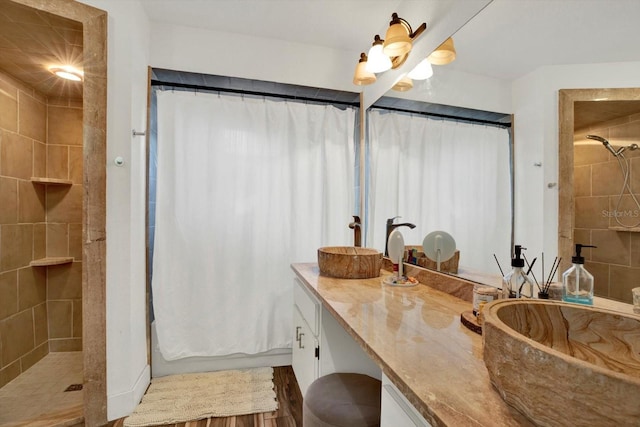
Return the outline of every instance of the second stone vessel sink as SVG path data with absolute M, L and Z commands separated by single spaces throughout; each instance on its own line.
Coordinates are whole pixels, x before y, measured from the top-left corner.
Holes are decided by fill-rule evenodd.
M 483 339 L 484 360 L 492 383 L 506 402 L 521 412 L 538 426 L 640 426 L 640 316 L 630 315 L 574 304 L 533 300 L 498 300 L 487 305 L 484 310 Z
M 347 279 L 355 279 L 372 278 L 379 277 L 382 260 L 382 253 L 375 249 L 368 248 L 341 246 L 333 246 L 331 247 L 323 247 L 318 249 L 318 262 L 320 273 L 326 276 Z

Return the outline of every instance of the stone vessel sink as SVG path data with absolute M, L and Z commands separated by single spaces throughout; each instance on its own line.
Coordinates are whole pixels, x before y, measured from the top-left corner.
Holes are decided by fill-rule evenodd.
M 484 360 L 492 383 L 505 401 L 539 426 L 640 426 L 640 316 L 624 314 L 588 306 L 540 300 L 498 300 L 487 305 L 484 310 L 483 339 Z
M 323 247 L 318 249 L 318 261 L 320 272 L 323 275 L 331 277 L 347 279 L 356 279 L 379 277 L 382 260 L 382 253 L 375 249 L 368 248 L 341 246 L 334 246 L 330 247 Z

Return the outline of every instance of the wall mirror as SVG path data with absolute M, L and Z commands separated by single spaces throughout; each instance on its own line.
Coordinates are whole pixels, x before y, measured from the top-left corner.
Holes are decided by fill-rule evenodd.
M 433 66 L 435 74 L 431 79 L 413 82 L 413 88 L 408 92 L 399 92 L 391 88 L 392 82 L 382 79 L 374 85 L 387 84 L 375 92 L 384 95 L 375 100 L 365 114 L 366 153 L 368 157 L 366 209 L 367 227 L 366 245 L 381 250 L 385 248 L 387 218 L 402 216 L 394 222 L 415 224 L 415 228 L 401 227 L 405 243 L 421 252 L 423 240 L 427 234 L 440 230 L 451 234 L 455 240 L 458 251 L 451 263 L 442 266 L 440 271 L 478 282 L 501 287 L 501 274 L 494 257 L 495 253 L 504 269 L 508 268 L 513 238 L 512 149 L 511 114 L 470 109 L 429 102 L 436 84 L 450 84 L 449 66 Z M 417 265 L 436 268 L 437 263 L 424 259 Z M 455 39 L 463 25 L 447 35 Z
M 379 100 L 367 111 L 367 154 L 371 165 L 369 173 L 367 245 L 384 250 L 386 220 L 397 215 L 403 216 L 395 223 L 413 223 L 415 228 L 404 227 L 400 229 L 405 238 L 405 243 L 421 252 L 423 240 L 427 234 L 440 230 L 453 235 L 458 251 L 449 263 L 441 264 L 441 271 L 481 283 L 501 286 L 501 275 L 493 255 L 499 258 L 503 268 L 508 268 L 512 238 L 513 209 L 512 205 L 511 146 L 511 115 L 429 103 L 398 96 L 392 90 Z M 436 268 L 437 263 L 423 258 L 416 263 L 425 268 Z M 415 82 L 417 91 L 419 86 L 429 81 Z
M 640 88 L 621 88 L 617 89 L 573 89 L 559 90 L 559 218 L 558 237 L 559 255 L 564 259 L 560 271 L 568 267 L 575 243 L 591 244 L 598 248 L 587 250 L 585 266 L 594 276 L 596 296 L 632 303 L 631 289 L 638 286 L 640 274 L 640 207 L 637 202 L 640 198 L 640 149 L 634 149 L 633 144 L 640 144 Z M 628 187 L 623 182 L 628 168 Z M 600 138 L 587 138 L 587 134 Z

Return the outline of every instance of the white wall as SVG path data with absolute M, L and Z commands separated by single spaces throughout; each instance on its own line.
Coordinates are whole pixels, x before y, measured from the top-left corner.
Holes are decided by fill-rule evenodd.
M 108 15 L 107 150 L 107 264 L 106 281 L 107 313 L 106 317 L 107 351 L 107 417 L 111 420 L 127 415 L 134 409 L 148 385 L 150 376 L 147 360 L 145 282 L 145 137 L 132 138 L 131 129 L 144 130 L 146 126 L 147 74 L 149 35 L 149 25 L 145 13 L 137 2 L 124 2 L 104 0 L 82 0 L 87 4 L 106 11 Z M 116 167 L 112 160 L 118 156 L 124 157 L 124 167 Z
M 155 67 L 176 70 L 228 76 L 333 89 L 355 91 L 352 83 L 353 71 L 359 57 L 358 53 L 277 40 L 263 39 L 249 36 L 174 25 L 153 23 L 152 28 L 151 65 Z
M 528 247 L 529 260 L 543 252 L 550 258 L 557 255 L 558 203 L 558 187 L 548 188 L 548 183 L 558 183 L 558 90 L 563 89 L 594 88 L 619 88 L 640 86 L 640 61 L 620 63 L 583 64 L 543 67 L 513 82 L 513 110 L 515 114 L 515 221 L 515 243 Z M 533 165 L 537 162 L 542 162 L 541 168 Z
M 430 79 L 423 81 L 414 81 L 414 88 L 406 92 L 388 91 L 385 96 L 408 99 L 425 102 L 510 114 L 512 110 L 511 82 L 449 69 L 445 66 L 434 66 L 434 74 Z

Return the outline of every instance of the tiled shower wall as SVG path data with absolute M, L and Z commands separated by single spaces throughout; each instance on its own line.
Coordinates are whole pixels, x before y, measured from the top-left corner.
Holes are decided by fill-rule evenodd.
M 82 100 L 55 99 L 49 98 L 47 109 L 47 158 L 46 163 L 47 177 L 69 180 L 74 184 L 70 186 L 47 186 L 46 199 L 46 257 L 74 257 L 74 263 L 47 267 L 47 303 L 49 326 L 49 348 L 51 352 L 64 351 L 82 351 L 82 195 L 83 191 Z
M 574 149 L 574 180 L 575 214 L 574 242 L 595 245 L 598 249 L 588 249 L 584 252 L 586 259 L 585 266 L 594 276 L 596 295 L 632 303 L 631 289 L 640 286 L 640 225 L 632 231 L 619 231 L 614 215 L 621 215 L 620 219 L 623 224 L 632 225 L 640 222 L 640 211 L 626 191 L 620 206 L 616 206 L 623 183 L 623 176 L 617 159 L 599 143 L 585 144 L 587 134 L 595 134 L 603 137 L 616 147 L 629 145 L 633 143 L 640 144 L 640 113 L 575 131 L 574 139 L 577 143 Z M 630 162 L 631 189 L 640 201 L 640 150 L 632 151 L 628 150 L 623 153 Z
M 82 350 L 81 289 L 82 253 L 81 249 L 82 211 L 82 113 L 81 102 L 48 99 L 22 83 L 0 72 L 0 387 L 33 365 L 50 351 Z M 48 256 L 72 256 L 76 262 L 52 267 L 30 267 L 30 261 Z M 74 185 L 46 186 L 30 182 L 32 176 L 70 179 Z

